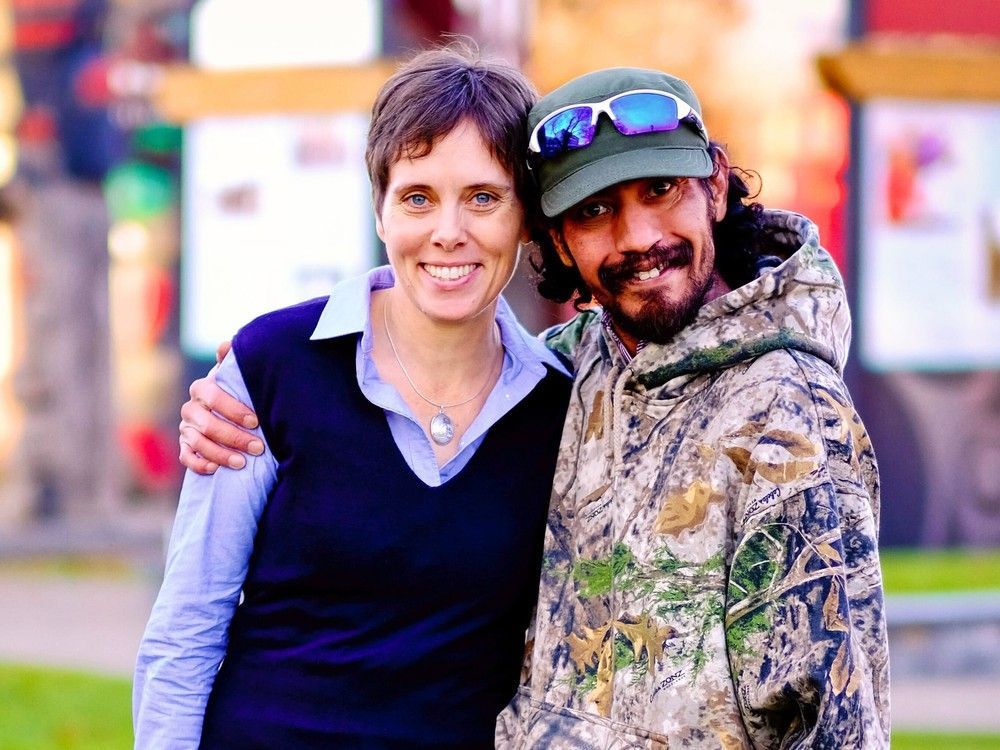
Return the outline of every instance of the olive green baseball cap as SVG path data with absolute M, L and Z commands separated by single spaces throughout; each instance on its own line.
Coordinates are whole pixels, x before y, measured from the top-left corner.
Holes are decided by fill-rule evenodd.
M 540 187 L 542 212 L 548 217 L 554 217 L 589 196 L 622 181 L 660 177 L 707 177 L 714 171 L 707 133 L 692 120 L 684 118 L 675 130 L 627 135 L 620 134 L 606 114 L 598 116 L 596 133 L 588 146 L 563 151 L 548 159 L 538 154 L 529 154 L 529 162 Z M 611 68 L 585 74 L 566 83 L 539 100 L 528 114 L 529 135 L 548 115 L 562 108 L 577 104 L 600 102 L 619 94 L 634 90 L 663 91 L 682 100 L 701 118 L 700 104 L 692 88 L 682 79 L 659 71 L 636 68 Z

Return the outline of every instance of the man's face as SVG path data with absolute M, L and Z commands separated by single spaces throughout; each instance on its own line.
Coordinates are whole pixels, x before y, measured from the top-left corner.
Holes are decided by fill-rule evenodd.
M 575 265 L 596 301 L 609 313 L 617 333 L 632 352 L 641 340 L 665 343 L 690 322 L 703 304 L 729 290 L 715 269 L 715 251 L 711 225 L 725 216 L 727 169 L 723 164 L 709 180 L 711 194 L 694 178 L 645 178 L 616 184 L 581 201 L 559 217 L 562 226 L 551 234 L 564 263 Z

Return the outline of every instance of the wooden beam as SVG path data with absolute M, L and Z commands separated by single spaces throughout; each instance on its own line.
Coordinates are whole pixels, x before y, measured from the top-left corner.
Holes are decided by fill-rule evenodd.
M 209 116 L 228 116 L 273 113 L 313 113 L 349 110 L 369 111 L 379 89 L 396 68 L 396 62 L 389 60 L 379 60 L 366 65 L 349 66 L 220 71 L 206 70 L 184 65 L 166 66 L 154 85 L 151 100 L 159 115 L 167 121 L 181 124 L 193 119 Z
M 819 72 L 827 85 L 850 99 L 862 101 L 872 97 L 1000 101 L 1000 44 L 975 40 L 937 39 L 932 37 L 919 39 L 866 39 L 850 45 L 835 53 L 820 55 L 817 60 Z

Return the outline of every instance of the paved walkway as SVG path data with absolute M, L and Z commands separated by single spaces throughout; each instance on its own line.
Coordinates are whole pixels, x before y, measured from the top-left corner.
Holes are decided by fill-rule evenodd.
M 69 576 L 5 570 L 0 566 L 0 660 L 68 667 L 122 676 L 130 676 L 133 670 L 136 652 L 156 591 L 153 583 L 126 577 Z
M 131 675 L 137 646 L 159 582 L 136 576 L 66 576 L 21 570 L 0 565 L 0 660 L 70 667 L 126 677 Z M 1000 732 L 1000 679 L 978 677 L 970 679 L 944 678 L 895 680 L 892 686 L 893 726 L 898 729 L 931 729 Z

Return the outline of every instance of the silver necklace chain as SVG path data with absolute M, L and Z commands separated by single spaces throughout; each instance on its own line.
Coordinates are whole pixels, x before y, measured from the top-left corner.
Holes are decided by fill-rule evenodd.
M 427 397 L 418 389 L 401 360 L 392 338 L 388 322 L 388 302 L 383 307 L 383 320 L 388 341 L 396 362 L 412 390 L 425 402 L 438 409 L 438 413 L 429 421 L 429 430 L 432 440 L 439 445 L 448 445 L 454 436 L 454 424 L 450 417 L 445 413 L 446 409 L 456 408 L 471 402 L 480 396 L 492 379 L 492 369 L 481 387 L 470 398 L 451 404 L 438 404 Z

